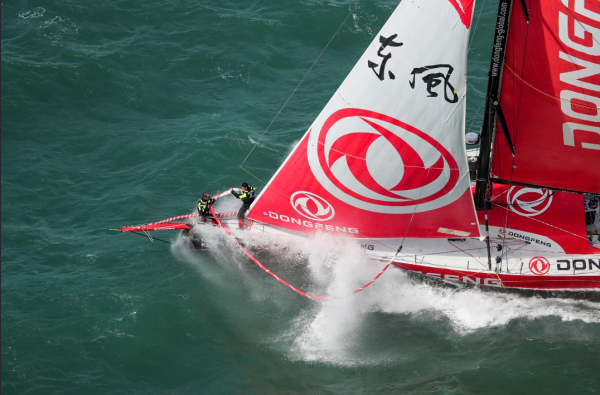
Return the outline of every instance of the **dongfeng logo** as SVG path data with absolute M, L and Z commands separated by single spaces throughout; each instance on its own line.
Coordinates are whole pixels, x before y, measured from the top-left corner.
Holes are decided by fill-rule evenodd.
M 539 215 L 545 211 L 550 207 L 552 200 L 552 194 L 549 190 L 524 187 L 511 187 L 508 192 L 507 199 L 508 206 L 510 210 L 522 216 L 530 217 Z
M 372 211 L 388 213 L 403 213 L 428 211 L 451 203 L 461 196 L 468 186 L 468 182 L 459 183 L 460 175 L 459 166 L 450 152 L 428 134 L 397 119 L 372 111 L 357 109 L 343 109 L 333 113 L 320 125 L 316 125 L 311 129 L 307 153 L 311 170 L 322 186 L 337 198 L 353 206 Z
M 335 214 L 333 207 L 323 198 L 311 192 L 298 191 L 291 196 L 290 201 L 293 208 L 301 215 L 312 220 L 319 221 L 323 221 L 330 220 Z
M 535 257 L 530 260 L 529 264 L 529 268 L 532 273 L 536 275 L 544 275 L 548 273 L 550 269 L 550 264 L 548 260 L 546 258 L 542 257 Z

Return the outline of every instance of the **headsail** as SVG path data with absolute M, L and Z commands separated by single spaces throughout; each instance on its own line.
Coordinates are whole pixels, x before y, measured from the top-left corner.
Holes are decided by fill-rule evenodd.
M 474 0 L 403 0 L 297 146 L 254 203 L 247 217 L 277 226 L 303 232 L 340 232 L 356 237 L 425 237 L 432 238 L 480 236 L 470 188 L 464 141 L 467 48 Z
M 497 130 L 495 136 L 491 178 L 495 179 L 580 192 L 600 193 L 600 174 L 597 163 L 600 152 L 600 3 L 596 1 L 576 0 L 526 0 L 529 19 L 528 24 L 520 7 L 515 4 L 512 9 L 500 95 L 500 104 L 515 150 L 514 159 L 503 134 Z

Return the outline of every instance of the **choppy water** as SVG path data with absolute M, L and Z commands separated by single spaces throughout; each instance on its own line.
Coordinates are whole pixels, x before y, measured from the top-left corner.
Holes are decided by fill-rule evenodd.
M 190 1 L 66 0 L 58 2 L 18 1 L 2 2 L 1 201 L 2 228 L 1 333 L 2 394 L 211 393 L 463 393 L 597 393 L 600 388 L 600 304 L 592 302 L 444 289 L 415 282 L 397 270 L 389 270 L 369 289 L 351 298 L 326 302 L 310 302 L 285 288 L 244 258 L 215 228 L 206 231 L 219 248 L 210 253 L 193 253 L 177 242 L 176 233 L 162 233 L 173 246 L 107 230 L 124 225 L 142 223 L 190 212 L 202 191 L 217 192 L 252 177 L 235 171 L 354 4 L 347 1 Z M 399 1 L 362 1 L 248 161 L 247 166 L 276 169 L 357 60 Z M 381 267 L 357 258 L 356 247 L 341 240 L 317 240 L 293 246 L 267 261 L 271 268 L 294 284 L 315 293 L 338 294 L 371 278 Z M 470 54 L 467 126 L 479 127 L 497 1 L 477 3 Z M 272 172 L 255 169 L 254 175 L 265 181 Z

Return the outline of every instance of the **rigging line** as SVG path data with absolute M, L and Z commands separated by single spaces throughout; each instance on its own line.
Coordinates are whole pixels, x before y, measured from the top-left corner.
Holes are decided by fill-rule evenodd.
M 450 244 L 459 250 L 466 254 L 470 256 L 474 259 L 480 264 L 485 267 L 485 265 L 483 264 L 476 258 L 472 255 L 466 252 L 466 251 L 455 245 L 451 242 L 449 241 Z
M 293 91 L 275 116 L 271 122 L 254 145 L 240 166 L 243 166 L 246 161 L 255 149 L 256 147 L 282 111 L 303 82 L 333 40 L 344 25 L 349 17 L 354 11 L 359 4 L 360 0 L 358 0 L 354 5 L 342 23 L 338 28 L 329 41 L 315 60 L 309 69 Z M 229 183 L 233 177 L 237 174 L 237 170 L 228 182 Z
M 128 232 L 130 233 L 138 235 L 149 238 L 150 239 L 147 235 L 136 232 Z M 154 237 L 153 240 L 157 240 L 165 243 L 172 244 L 171 242 L 160 239 Z
M 576 21 L 580 24 L 581 28 L 585 30 L 586 32 L 590 34 L 593 40 L 596 44 L 600 45 L 600 43 L 597 41 L 596 40 L 594 34 L 586 29 L 585 28 L 583 24 L 575 17 L 569 8 L 567 2 L 567 5 L 563 5 L 565 4 L 561 1 L 559 0 L 555 0 L 560 3 L 561 3 L 573 18 Z
M 515 71 L 511 69 L 509 65 L 505 62 L 504 61 L 504 66 L 517 78 L 526 85 L 538 92 L 553 99 L 567 103 L 571 103 L 571 105 L 592 109 L 599 111 L 598 107 L 596 106 L 589 106 L 581 104 L 571 102 L 568 100 L 563 99 L 559 97 L 554 96 L 539 89 L 534 86 L 526 81 L 518 75 L 517 75 Z
M 484 8 L 485 0 L 483 0 L 477 19 L 475 27 L 472 33 L 472 36 L 474 36 L 476 32 L 478 24 L 483 8 Z M 473 40 L 470 40 L 470 41 L 467 53 L 469 50 L 470 52 L 470 50 Z
M 496 196 L 490 200 L 495 200 L 501 198 L 505 194 L 513 187 L 519 185 L 505 184 L 499 184 L 501 185 L 505 185 L 508 187 L 503 192 Z M 543 198 L 527 203 L 532 205 L 534 204 L 538 204 L 545 200 L 549 199 L 551 197 L 556 193 L 562 191 L 556 190 L 552 190 L 552 194 L 544 198 Z M 558 198 L 554 198 L 554 200 L 564 202 L 568 204 L 575 204 L 579 205 L 581 203 L 575 201 L 562 199 Z M 500 206 L 515 206 L 515 204 L 505 203 L 494 203 Z M 538 188 L 528 187 L 534 189 L 544 189 L 549 190 L 543 187 Z
M 518 247 L 520 248 L 513 249 L 509 247 L 508 248 L 509 251 L 508 251 L 505 253 L 507 258 L 507 268 L 509 271 L 508 266 L 508 254 L 519 250 L 528 244 L 523 244 L 525 245 Z M 517 261 L 516 260 L 512 268 L 516 270 L 516 266 L 520 263 Z M 515 260 L 518 258 L 514 257 Z M 522 251 L 526 251 L 528 250 L 524 250 Z M 520 258 L 521 260 L 523 259 L 521 258 Z M 510 275 L 510 270 L 509 272 Z
M 545 222 L 534 218 L 532 217 L 525 217 L 527 218 L 541 223 L 551 227 L 555 228 L 564 232 L 583 239 L 587 241 L 587 238 L 577 234 L 564 229 L 551 224 Z M 492 204 L 502 208 L 506 211 L 506 208 L 499 204 L 495 203 L 492 202 Z
M 467 133 L 469 133 L 475 121 L 477 116 L 479 113 L 481 109 L 485 104 L 485 102 L 482 104 L 481 104 L 477 111 L 475 115 L 472 119 L 471 126 L 470 124 L 468 131 L 467 129 Z
M 518 104 L 516 118 L 516 124 L 514 127 L 513 135 L 514 137 L 514 147 L 518 146 L 517 145 L 518 135 L 518 128 L 520 117 L 520 112 L 522 105 L 522 99 L 523 89 L 519 89 L 519 95 Z M 514 175 L 515 163 L 516 158 L 513 150 L 510 175 L 510 180 L 513 180 Z M 524 52 L 526 55 L 527 51 L 530 24 L 527 23 L 525 39 Z M 524 75 L 526 66 L 526 61 L 527 57 L 523 55 L 522 66 L 522 72 Z M 514 104 L 512 109 L 513 115 L 513 124 L 515 123 L 514 110 L 515 112 Z M 513 92 L 515 88 L 515 84 L 513 79 Z M 513 46 L 513 59 L 515 50 L 514 45 Z M 507 134 L 510 132 L 506 130 Z
M 479 260 L 470 254 L 469 254 L 464 251 L 463 252 L 470 256 L 474 259 L 481 265 L 485 267 Z M 502 284 L 502 280 L 496 271 L 495 273 L 503 288 L 504 286 L 503 282 Z M 455 247 L 458 249 L 462 251 L 463 250 L 456 246 Z M 455 245 L 451 243 L 449 244 L 452 244 L 453 246 Z
M 277 169 L 269 169 L 253 167 L 240 165 L 240 167 L 245 167 L 245 168 L 261 170 L 272 171 L 277 171 Z

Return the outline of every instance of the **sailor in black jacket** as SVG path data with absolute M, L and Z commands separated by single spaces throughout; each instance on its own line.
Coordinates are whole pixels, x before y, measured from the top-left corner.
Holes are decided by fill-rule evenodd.
M 242 200 L 242 206 L 239 211 L 237 216 L 238 220 L 238 224 L 241 229 L 244 229 L 244 225 L 245 213 L 250 207 L 256 196 L 256 192 L 257 188 L 249 185 L 245 182 L 241 184 L 242 192 L 238 193 L 231 188 L 230 189 L 231 193 L 237 198 Z
M 197 207 L 199 216 L 200 216 L 202 221 L 205 222 L 210 218 L 214 224 L 216 222 L 210 210 L 210 208 L 214 202 L 216 202 L 217 198 L 212 199 L 208 193 L 204 193 L 202 197 L 198 202 Z

